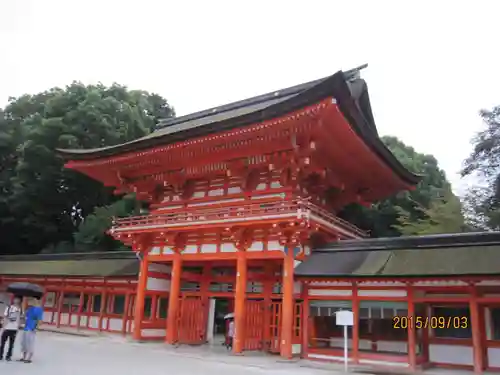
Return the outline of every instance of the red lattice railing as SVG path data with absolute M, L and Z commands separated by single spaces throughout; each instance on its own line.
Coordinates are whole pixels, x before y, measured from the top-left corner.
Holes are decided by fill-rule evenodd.
M 146 229 L 147 227 L 156 228 L 163 227 L 167 228 L 172 226 L 177 227 L 183 225 L 191 225 L 197 223 L 206 223 L 223 221 L 232 222 L 257 220 L 287 217 L 300 219 L 303 218 L 310 219 L 316 217 L 331 225 L 345 230 L 361 237 L 367 237 L 366 233 L 347 221 L 341 219 L 319 207 L 306 201 L 294 200 L 296 201 L 283 201 L 259 203 L 255 202 L 236 206 L 201 208 L 179 211 L 128 217 L 113 220 L 113 231 L 123 231 L 127 229 L 132 230 L 139 227 Z

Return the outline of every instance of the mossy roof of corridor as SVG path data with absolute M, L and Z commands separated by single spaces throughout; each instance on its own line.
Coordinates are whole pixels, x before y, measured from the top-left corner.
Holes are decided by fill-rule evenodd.
M 297 267 L 296 276 L 303 277 L 400 277 L 444 276 L 467 275 L 500 275 L 500 232 L 487 232 L 485 233 L 472 233 L 406 237 L 340 241 L 315 249 L 310 257 Z
M 7 256 L 0 257 L 0 276 L 44 276 L 105 277 L 133 276 L 138 275 L 139 267 L 139 263 L 134 253 L 131 251 L 127 252 L 78 253 L 58 254 L 43 254 L 29 255 Z
M 356 240 L 350 240 L 333 243 L 314 249 L 311 255 L 295 269 L 297 277 L 337 278 L 344 277 L 407 277 L 471 275 L 500 275 L 500 231 L 499 232 L 475 233 Z M 55 276 L 86 277 L 97 276 L 102 277 L 137 276 L 140 264 L 132 251 L 121 252 L 47 254 L 4 256 L 0 257 L 0 276 Z

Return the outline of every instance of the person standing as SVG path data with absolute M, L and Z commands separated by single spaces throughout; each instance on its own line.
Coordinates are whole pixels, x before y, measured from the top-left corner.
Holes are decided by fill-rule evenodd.
M 43 309 L 41 308 L 39 299 L 34 299 L 33 304 L 27 309 L 25 317 L 25 325 L 23 335 L 21 341 L 21 347 L 22 357 L 21 361 L 25 363 L 31 363 L 34 352 L 36 332 L 43 319 Z
M 4 312 L 3 319 L 3 330 L 0 341 L 0 360 L 3 360 L 4 352 L 7 341 L 9 341 L 9 345 L 5 359 L 8 361 L 11 361 L 14 345 L 18 330 L 19 331 L 22 312 L 21 302 L 21 298 L 16 296 L 12 304 L 7 307 Z
M 234 320 L 235 319 L 231 318 L 228 329 L 228 341 L 227 348 L 228 350 L 233 348 L 233 344 L 235 333 L 235 327 Z

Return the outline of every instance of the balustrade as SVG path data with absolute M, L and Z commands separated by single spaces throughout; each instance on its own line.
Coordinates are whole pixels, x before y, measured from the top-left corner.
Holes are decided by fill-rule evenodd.
M 331 226 L 339 227 L 361 237 L 367 237 L 366 233 L 350 223 L 337 217 L 324 209 L 304 200 L 295 200 L 285 201 L 281 200 L 276 202 L 268 202 L 262 203 L 254 202 L 237 206 L 221 207 L 200 207 L 155 214 L 127 217 L 113 220 L 112 232 L 120 232 L 130 230 L 139 227 L 143 228 L 150 227 L 154 228 L 187 225 L 228 221 L 232 222 L 258 220 L 274 219 L 305 220 L 313 223 L 315 218 L 319 219 Z

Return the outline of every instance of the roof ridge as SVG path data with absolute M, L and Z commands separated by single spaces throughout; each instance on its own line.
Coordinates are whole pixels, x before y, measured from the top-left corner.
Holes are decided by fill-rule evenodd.
M 162 119 L 159 122 L 156 126 L 155 131 L 162 129 L 167 126 L 170 126 L 184 122 L 198 119 L 216 113 L 221 113 L 264 102 L 272 99 L 276 99 L 296 94 L 305 91 L 311 87 L 316 85 L 325 80 L 326 80 L 334 75 L 330 75 L 322 78 L 295 85 L 282 89 L 278 89 L 262 94 L 233 102 L 191 113 L 178 117 Z M 343 72 L 344 75 L 347 80 L 354 78 L 359 74 L 359 71 L 366 68 L 369 64 L 364 64 L 353 69 Z

